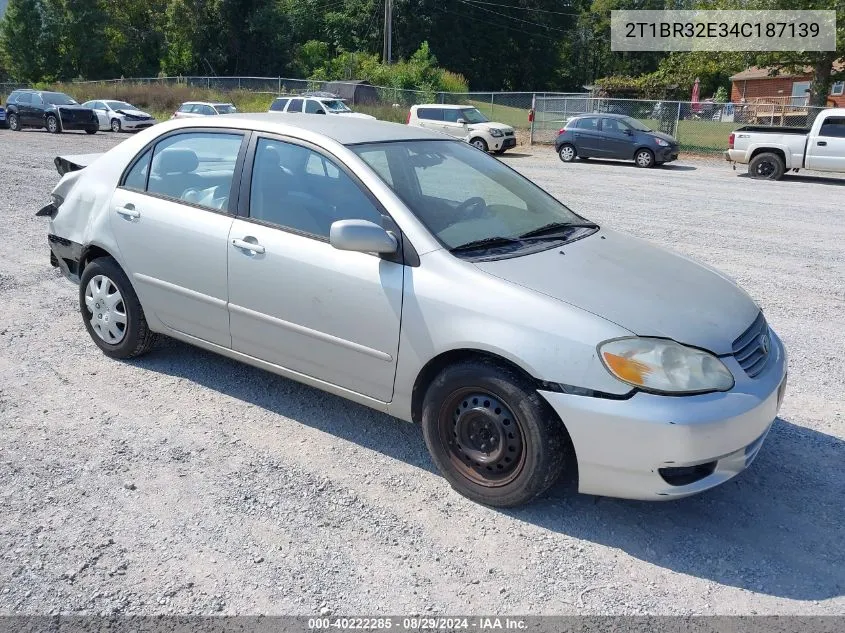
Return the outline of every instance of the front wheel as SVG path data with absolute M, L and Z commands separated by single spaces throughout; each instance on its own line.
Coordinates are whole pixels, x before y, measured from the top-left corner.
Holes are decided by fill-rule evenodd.
M 7 122 L 10 130 L 15 131 L 20 131 L 21 127 L 18 116 L 17 114 L 9 114 L 7 118 L 9 118 Z
M 57 134 L 61 132 L 61 127 L 58 118 L 54 115 L 51 114 L 46 117 L 46 128 L 50 133 Z
M 577 154 L 575 147 L 568 143 L 561 146 L 558 152 L 560 160 L 567 163 L 572 162 L 576 158 Z
M 634 159 L 636 166 L 642 168 L 652 168 L 655 164 L 655 158 L 653 152 L 647 149 L 641 149 L 636 152 Z
M 124 359 L 142 355 L 150 350 L 155 343 L 156 335 L 149 328 L 141 305 L 127 277 L 115 260 L 110 257 L 103 257 L 92 261 L 86 266 L 80 279 L 79 294 L 80 309 L 86 329 L 97 346 L 108 356 L 119 359 Z
M 110 127 L 112 132 L 117 133 L 121 132 L 122 126 L 121 122 L 120 120 L 115 118 L 116 119 L 112 119 L 110 123 Z
M 479 137 L 475 137 L 470 140 L 470 144 L 476 148 L 484 152 L 488 152 L 488 146 L 485 140 Z
M 499 150 L 495 150 L 494 153 L 496 155 L 502 155 L 504 154 L 506 150 L 504 149 L 497 149 Z
M 96 134 L 98 130 L 97 128 L 86 128 L 85 131 L 88 135 Z
M 422 423 L 426 444 L 438 469 L 456 491 L 476 502 L 495 507 L 511 507 L 524 504 L 541 494 L 557 481 L 567 464 L 574 464 L 570 440 L 562 423 L 530 382 L 513 369 L 484 360 L 471 360 L 447 367 L 441 372 L 427 390 L 423 404 Z
M 779 155 L 769 152 L 765 152 L 757 155 L 750 161 L 748 171 L 751 178 L 760 179 L 778 180 L 785 174 L 785 165 L 783 160 Z

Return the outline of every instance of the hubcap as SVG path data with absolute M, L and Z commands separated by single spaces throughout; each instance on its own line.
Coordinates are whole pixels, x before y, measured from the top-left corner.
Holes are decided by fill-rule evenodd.
M 117 120 L 113 120 L 111 125 L 113 133 L 114 132 L 118 132 L 120 128 L 120 124 Z
M 90 324 L 93 330 L 100 339 L 112 345 L 120 344 L 126 333 L 127 319 L 126 309 L 121 293 L 112 281 L 104 275 L 95 275 L 87 285 L 85 295 L 85 304 L 90 316 Z
M 55 118 L 51 117 L 48 121 L 48 127 L 49 131 L 54 132 L 57 128 L 57 124 Z
M 523 436 L 518 420 L 502 401 L 488 393 L 471 390 L 462 390 L 452 395 L 444 405 L 440 418 L 440 438 L 448 450 L 450 461 L 463 476 L 475 483 L 488 487 L 502 486 L 512 481 L 519 475 L 524 461 Z
M 646 152 L 641 152 L 637 157 L 637 162 L 642 166 L 648 166 L 651 162 L 651 155 Z
M 477 140 L 473 142 L 474 147 L 478 149 L 483 150 L 485 149 L 483 140 Z
M 574 149 L 571 147 L 567 146 L 562 148 L 560 153 L 562 158 L 566 161 L 569 161 L 573 159 L 575 154 Z
M 758 175 L 766 177 L 771 175 L 774 171 L 774 166 L 771 162 L 763 161 L 758 164 L 756 171 Z
M 9 118 L 10 129 L 16 130 L 18 126 L 18 122 L 17 117 L 16 115 L 12 115 Z

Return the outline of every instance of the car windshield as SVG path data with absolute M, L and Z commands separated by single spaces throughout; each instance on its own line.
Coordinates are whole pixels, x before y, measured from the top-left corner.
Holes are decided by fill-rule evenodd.
M 323 106 L 329 110 L 333 112 L 351 112 L 350 108 L 348 108 L 344 102 L 340 100 L 327 100 L 322 102 Z
M 630 127 L 636 130 L 641 131 L 651 131 L 651 129 L 636 119 L 629 117 L 623 117 L 622 121 Z
M 237 112 L 237 110 L 234 105 L 228 104 L 218 104 L 214 106 L 214 107 L 219 114 L 229 114 Z
M 128 103 L 120 101 L 105 101 L 106 105 L 107 105 L 113 110 L 136 110 L 137 108 Z
M 480 111 L 475 108 L 466 108 L 461 110 L 461 117 L 465 119 L 468 123 L 473 124 L 484 123 L 489 121 Z
M 61 93 L 42 93 L 42 97 L 45 104 L 56 105 L 77 105 L 77 102 L 68 96 Z
M 508 249 L 515 251 L 534 242 L 538 235 L 556 231 L 558 235 L 572 225 L 583 226 L 585 221 L 532 182 L 499 161 L 463 142 L 431 140 L 362 144 L 349 147 L 383 179 L 445 247 L 454 249 L 478 242 L 497 246 L 506 241 Z

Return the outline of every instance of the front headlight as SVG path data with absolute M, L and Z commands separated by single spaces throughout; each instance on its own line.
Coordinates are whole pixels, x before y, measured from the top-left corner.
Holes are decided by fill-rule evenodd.
M 734 385 L 733 376 L 719 358 L 707 352 L 685 346 L 671 340 L 634 337 L 607 341 L 599 346 L 599 355 L 606 369 L 619 380 L 653 393 L 666 394 L 689 394 L 730 390 Z
M 505 134 L 501 131 L 503 130 L 495 129 L 490 129 L 490 133 L 492 137 L 498 138 L 503 136 Z
M 663 139 L 655 137 L 655 141 L 658 146 L 667 147 L 670 145 L 668 142 Z

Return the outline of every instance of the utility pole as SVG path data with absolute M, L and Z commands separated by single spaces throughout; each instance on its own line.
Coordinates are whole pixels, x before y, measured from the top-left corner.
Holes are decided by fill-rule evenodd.
M 384 30 L 383 53 L 383 62 L 389 64 L 391 63 L 392 47 L 392 0 L 385 0 L 384 11 Z

